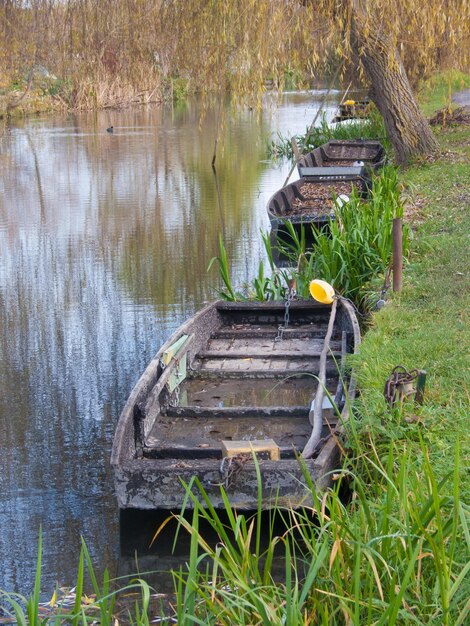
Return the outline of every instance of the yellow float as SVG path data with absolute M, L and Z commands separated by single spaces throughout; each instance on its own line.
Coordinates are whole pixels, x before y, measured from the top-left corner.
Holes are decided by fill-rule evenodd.
M 335 292 L 333 287 L 328 283 L 320 279 L 315 279 L 310 282 L 309 286 L 309 290 L 312 297 L 317 301 L 323 304 L 331 304 L 335 297 Z

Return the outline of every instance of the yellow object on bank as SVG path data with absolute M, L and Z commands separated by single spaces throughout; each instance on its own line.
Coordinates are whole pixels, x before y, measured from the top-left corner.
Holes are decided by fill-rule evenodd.
M 326 304 L 330 304 L 333 302 L 335 294 L 334 288 L 327 282 L 319 279 L 315 279 L 310 282 L 309 289 L 311 296 L 316 300 L 321 303 Z
M 353 100 L 346 100 L 344 103 L 344 105 L 349 106 L 353 106 L 355 105 L 355 101 Z

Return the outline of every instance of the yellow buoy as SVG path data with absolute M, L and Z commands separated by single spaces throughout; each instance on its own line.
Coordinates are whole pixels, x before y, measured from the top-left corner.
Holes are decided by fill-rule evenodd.
M 310 282 L 309 286 L 309 290 L 312 297 L 319 302 L 325 304 L 330 304 L 333 302 L 335 294 L 334 288 L 327 282 L 319 279 L 315 279 Z

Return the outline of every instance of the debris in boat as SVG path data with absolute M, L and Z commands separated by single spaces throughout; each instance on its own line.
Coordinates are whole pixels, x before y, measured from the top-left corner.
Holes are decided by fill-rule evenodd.
M 295 198 L 292 203 L 291 208 L 290 215 L 295 215 L 310 214 L 313 212 L 317 215 L 329 215 L 334 207 L 334 198 L 343 195 L 350 196 L 354 187 L 360 192 L 362 189 L 362 185 L 361 181 L 334 181 L 336 182 L 314 183 L 307 182 L 302 185 L 299 190 L 303 198 Z

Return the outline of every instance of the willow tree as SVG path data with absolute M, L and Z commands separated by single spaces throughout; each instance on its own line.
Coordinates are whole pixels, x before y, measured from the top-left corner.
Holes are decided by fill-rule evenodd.
M 417 104 L 410 81 L 423 76 L 450 61 L 453 67 L 467 69 L 470 58 L 470 3 L 466 0 L 315 0 L 162 0 L 161 11 L 162 34 L 161 45 L 170 54 L 172 69 L 195 82 L 203 93 L 215 93 L 229 89 L 238 99 L 259 99 L 268 78 L 281 86 L 287 69 L 320 74 L 334 61 L 344 71 L 348 65 L 353 67 L 358 79 L 368 86 L 370 95 L 383 117 L 398 162 L 404 163 L 412 156 L 430 154 L 437 146 L 432 132 Z

